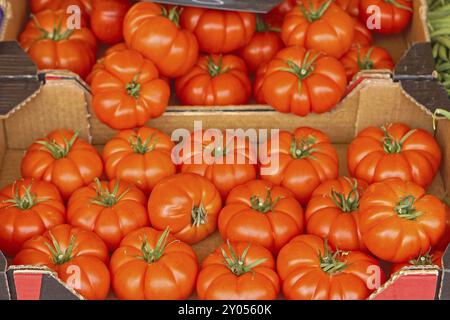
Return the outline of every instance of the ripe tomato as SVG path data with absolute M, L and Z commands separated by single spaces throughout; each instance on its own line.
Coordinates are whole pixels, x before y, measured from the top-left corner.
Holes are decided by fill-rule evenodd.
M 181 76 L 185 74 L 193 67 L 197 60 L 198 56 L 198 43 L 193 33 L 179 27 L 179 10 L 176 6 L 168 11 L 161 5 L 149 2 L 139 2 L 130 9 L 125 17 L 124 26 L 124 37 L 127 44 L 130 48 L 138 50 L 147 58 L 154 62 L 162 75 L 173 78 Z
M 119 299 L 134 300 L 183 300 L 189 298 L 194 288 L 198 270 L 198 264 L 196 255 L 190 246 L 177 240 L 166 231 L 162 232 L 147 227 L 134 231 L 126 236 L 112 256 L 110 266 L 113 290 Z
M 103 165 L 102 160 L 96 149 L 86 141 L 78 138 L 78 133 L 74 133 L 68 130 L 54 130 L 46 137 L 35 141 L 28 149 L 21 163 L 21 173 L 24 178 L 32 178 L 52 182 L 59 190 L 66 201 L 73 192 L 81 187 L 89 184 L 96 178 L 102 176 L 103 170 Z
M 310 112 L 319 113 L 323 113 L 332 109 L 340 101 L 344 94 L 347 84 L 344 66 L 336 59 L 314 51 L 308 51 L 299 45 L 282 49 L 267 65 L 263 65 L 258 72 L 255 82 L 255 95 L 261 97 L 257 100 L 262 100 L 274 107 L 277 111 L 285 113 L 290 112 L 300 116 L 307 116 Z
M 88 14 L 92 13 L 92 0 L 30 0 L 30 8 L 32 13 L 35 14 L 48 9 L 53 11 L 61 9 L 65 11 L 69 8 L 68 7 L 73 5 L 77 6 L 84 12 Z
M 212 131 L 223 137 L 223 139 L 208 135 L 207 132 L 195 132 L 187 139 L 181 142 L 177 147 L 182 147 L 179 155 L 173 155 L 180 157 L 181 164 L 181 172 L 190 173 L 194 173 L 205 177 L 213 183 L 220 193 L 224 202 L 228 194 L 233 188 L 252 180 L 256 179 L 257 171 L 256 146 L 249 143 L 248 139 L 242 139 L 239 137 L 230 137 L 220 131 L 216 130 Z
M 103 61 L 103 68 L 96 71 L 91 84 L 93 97 L 92 104 L 94 110 L 98 118 L 109 126 L 114 129 L 131 129 L 137 127 L 143 126 L 149 119 L 161 116 L 164 112 L 168 104 L 170 95 L 170 87 L 165 81 L 159 78 L 159 74 L 157 69 L 151 61 L 146 59 L 138 52 L 134 50 L 116 50 L 108 54 Z
M 302 127 L 297 129 L 292 133 L 282 131 L 262 146 L 263 150 L 267 150 L 267 157 L 269 161 L 261 164 L 260 170 L 261 179 L 283 186 L 293 192 L 296 198 L 301 204 L 306 205 L 315 189 L 326 180 L 338 178 L 338 157 L 336 149 L 332 146 L 330 140 L 323 132 L 307 127 Z
M 198 39 L 200 50 L 207 53 L 229 53 L 244 47 L 251 39 L 254 33 L 256 22 L 254 13 L 206 9 L 195 7 L 184 7 L 180 17 L 180 24 L 182 28 L 192 31 Z
M 106 175 L 109 180 L 118 179 L 125 182 L 133 183 L 142 190 L 146 194 L 150 193 L 155 185 L 162 179 L 176 173 L 176 168 L 171 159 L 171 152 L 174 145 L 169 136 L 156 129 L 144 127 L 134 130 L 127 130 L 121 131 L 105 145 L 102 156 L 105 164 L 105 169 Z
M 148 216 L 146 208 L 146 198 L 142 191 L 133 185 L 115 180 L 108 182 L 101 182 L 97 179 L 96 181 L 85 187 L 79 189 L 73 193 L 68 202 L 67 209 L 67 221 L 73 226 L 80 227 L 95 232 L 105 243 L 111 251 L 115 250 L 119 245 L 124 236 L 131 232 L 149 224 Z
M 355 46 L 340 59 L 341 63 L 345 66 L 348 81 L 351 81 L 356 74 L 361 71 L 364 70 L 382 69 L 393 70 L 394 66 L 394 63 L 389 53 L 383 48 L 374 46 L 370 47 L 359 47 Z
M 255 33 L 249 43 L 239 51 L 239 55 L 243 58 L 248 67 L 251 72 L 256 72 L 258 68 L 261 64 L 269 62 L 284 46 L 284 45 L 279 35 L 279 31 L 269 23 L 265 21 L 259 14 L 256 18 L 256 28 Z
M 12 256 L 16 254 L 20 249 L 23 243 L 35 236 L 40 235 L 48 229 L 65 222 L 65 209 L 63 201 L 58 190 L 53 184 L 43 181 L 27 179 L 20 179 L 0 190 L 0 249 L 5 255 Z
M 408 125 L 397 123 L 395 124 L 389 124 L 380 128 L 374 127 L 370 127 L 360 132 L 356 138 L 349 146 L 347 155 L 348 161 L 348 168 L 351 175 L 357 178 L 364 180 L 370 184 L 374 182 L 382 181 L 389 178 L 399 178 L 406 181 L 413 181 L 421 186 L 426 187 L 430 185 L 439 169 L 442 155 L 439 146 L 431 134 L 424 130 L 420 129 L 411 129 Z
M 90 86 L 92 83 L 92 81 L 94 77 L 100 70 L 104 70 L 104 61 L 106 56 L 113 52 L 118 51 L 123 51 L 128 50 L 128 49 L 125 43 L 120 43 L 110 47 L 106 50 L 104 55 L 102 58 L 98 59 L 96 63 L 93 67 L 90 73 L 86 78 L 85 80 Z
M 435 251 L 432 253 L 427 253 L 423 255 L 420 255 L 418 258 L 410 260 L 408 263 L 399 263 L 392 265 L 391 270 L 391 275 L 397 272 L 403 268 L 406 267 L 419 267 L 436 266 L 440 268 L 441 270 L 442 266 L 442 260 L 443 252 L 441 251 Z
M 365 25 L 361 23 L 358 19 L 354 18 L 353 17 L 354 25 L 354 32 L 353 45 L 351 46 L 369 47 L 372 45 L 372 41 L 373 41 L 371 32 L 369 31 Z
M 96 60 L 97 43 L 94 35 L 86 26 L 86 21 L 81 19 L 81 29 L 68 29 L 69 15 L 62 10 L 55 11 L 47 10 L 38 13 L 28 22 L 24 30 L 19 37 L 20 44 L 40 69 L 64 69 L 77 73 L 80 77 L 85 78 L 89 73 Z
M 124 18 L 131 5 L 130 0 L 96 0 L 94 3 L 91 18 L 91 28 L 95 35 L 102 43 L 110 44 L 116 44 L 123 41 L 123 24 Z
M 195 174 L 183 173 L 163 179 L 156 185 L 151 194 L 148 203 L 148 209 L 151 225 L 158 230 L 164 230 L 167 226 L 175 237 L 190 244 L 194 244 L 206 238 L 216 230 L 218 214 L 221 208 L 222 201 L 219 193 L 212 183 L 205 178 Z
M 445 230 L 445 208 L 443 203 L 433 195 L 427 195 L 423 188 L 413 182 L 405 182 L 399 179 L 390 179 L 372 184 L 366 191 L 360 202 L 360 228 L 363 241 L 369 251 L 382 260 L 396 263 L 409 261 L 430 250 L 431 246 L 437 244 Z
M 327 240 L 332 247 L 341 250 L 353 250 L 364 251 L 365 248 L 361 238 L 359 223 L 359 201 L 368 184 L 363 181 L 344 177 L 339 177 L 338 179 L 332 180 L 328 180 L 319 185 L 314 191 L 306 209 L 305 216 L 307 224 L 307 233 L 316 235 Z
M 351 17 L 342 9 L 331 0 L 301 0 L 296 8 L 286 15 L 282 28 L 281 37 L 286 46 L 299 45 L 307 49 L 311 49 L 325 53 L 335 58 L 341 58 L 350 48 L 352 43 L 354 32 L 354 25 Z
M 41 236 L 35 237 L 25 243 L 20 251 L 15 257 L 13 261 L 13 265 L 38 265 L 45 266 L 56 272 L 59 278 L 85 298 L 91 300 L 101 300 L 105 299 L 109 292 L 110 286 L 110 274 L 107 266 L 109 258 L 107 247 L 99 237 L 92 232 L 70 226 L 66 224 L 57 226 L 49 230 Z
M 359 17 L 359 6 L 360 0 L 336 0 L 336 4 L 338 5 L 344 10 L 351 16 L 356 18 Z
M 176 94 L 183 104 L 188 105 L 206 106 L 209 105 L 237 105 L 247 103 L 251 95 L 252 87 L 245 62 L 239 57 L 232 55 L 211 55 L 200 57 L 196 65 L 184 76 L 177 79 L 175 83 Z
M 373 32 L 383 34 L 394 34 L 402 32 L 410 23 L 413 13 L 413 2 L 410 0 L 360 0 L 359 8 L 361 21 Z M 372 9 L 377 7 L 377 10 Z
M 260 180 L 253 180 L 237 187 L 232 190 L 228 196 L 225 207 L 221 211 L 219 215 L 218 226 L 223 239 L 228 239 L 231 241 L 239 241 L 257 243 L 270 250 L 275 254 L 288 242 L 294 237 L 302 233 L 304 223 L 303 210 L 290 191 L 282 187 L 276 186 L 269 182 Z
M 364 300 L 384 282 L 385 276 L 377 260 L 363 253 L 356 251 L 342 251 L 330 252 L 326 241 L 314 235 L 300 235 L 291 240 L 280 252 L 277 259 L 277 269 L 282 282 L 283 295 L 290 300 Z
M 203 261 L 197 282 L 197 291 L 199 299 L 204 300 L 272 300 L 276 299 L 280 290 L 279 278 L 275 270 L 275 262 L 271 253 L 263 247 L 257 244 L 252 244 L 244 242 L 232 243 L 228 242 L 220 247 Z
M 450 201 L 447 197 L 443 201 L 446 205 L 446 228 L 444 234 L 444 235 L 439 242 L 435 247 L 435 249 L 443 251 L 445 251 L 450 243 Z

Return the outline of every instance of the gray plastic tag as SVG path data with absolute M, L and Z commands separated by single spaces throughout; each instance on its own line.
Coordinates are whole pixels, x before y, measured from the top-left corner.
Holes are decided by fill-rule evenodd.
M 282 2 L 282 0 L 259 0 L 255 1 L 241 0 L 161 0 L 163 1 L 157 0 L 153 1 L 149 0 L 142 0 L 148 2 L 156 2 L 160 3 L 176 5 L 185 6 L 192 6 L 209 8 L 223 10 L 227 10 L 242 11 L 260 13 L 266 13 Z

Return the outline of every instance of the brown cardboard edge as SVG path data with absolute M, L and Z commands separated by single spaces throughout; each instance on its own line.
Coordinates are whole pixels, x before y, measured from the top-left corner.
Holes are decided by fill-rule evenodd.
M 10 4 L 7 0 L 0 0 L 0 8 L 2 8 L 4 14 L 2 23 L 0 26 L 0 41 L 4 39 L 6 32 L 6 27 L 7 23 L 11 18 L 11 14 L 12 16 Z

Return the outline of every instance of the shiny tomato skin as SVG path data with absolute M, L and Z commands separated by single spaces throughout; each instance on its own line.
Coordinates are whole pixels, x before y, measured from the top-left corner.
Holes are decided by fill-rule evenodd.
M 431 247 L 438 243 L 445 230 L 445 208 L 443 203 L 433 195 L 426 194 L 425 189 L 413 182 L 405 182 L 396 178 L 372 184 L 366 191 L 360 202 L 360 228 L 363 241 L 370 252 L 377 257 L 388 262 L 399 263 L 406 262 L 419 256 L 429 251 Z M 399 210 L 405 210 L 405 200 L 411 201 L 411 214 L 401 215 Z
M 328 137 L 322 131 L 307 127 L 300 127 L 292 133 L 285 131 L 280 131 L 279 135 L 275 136 L 264 145 L 262 150 L 267 150 L 268 159 L 279 158 L 279 166 L 271 161 L 260 165 L 260 175 L 262 180 L 268 181 L 286 188 L 293 192 L 296 198 L 302 205 L 306 205 L 316 187 L 326 180 L 338 178 L 338 157 L 336 149 L 333 147 Z M 291 147 L 294 141 L 297 143 L 297 149 L 302 141 L 308 141 L 310 138 L 307 148 L 313 151 L 301 154 L 299 158 L 291 152 Z
M 75 136 L 73 132 L 68 130 L 60 129 L 52 132 L 44 138 L 36 140 L 28 149 L 21 163 L 21 173 L 24 178 L 32 178 L 53 183 L 59 190 L 64 200 L 67 200 L 73 192 L 79 188 L 89 184 L 96 178 L 101 177 L 103 173 L 103 165 L 102 160 L 96 149 L 86 141 Z M 53 143 L 63 149 L 67 147 L 72 138 L 74 141 L 73 145 L 69 148 L 69 152 L 62 158 L 55 157 L 51 150 L 41 144 L 43 143 Z
M 168 227 L 173 235 L 178 239 L 189 244 L 194 244 L 206 238 L 216 230 L 218 215 L 221 208 L 222 202 L 220 195 L 215 187 L 210 181 L 203 177 L 192 173 L 182 173 L 164 179 L 157 184 L 150 195 L 148 202 L 148 212 L 152 227 L 158 230 L 164 230 Z
M 108 269 L 109 257 L 107 248 L 103 241 L 96 235 L 92 232 L 65 224 L 54 227 L 42 235 L 32 238 L 25 243 L 20 251 L 15 257 L 13 261 L 13 265 L 36 265 L 45 266 L 56 272 L 59 278 L 85 298 L 91 300 L 103 300 L 107 297 L 110 287 L 110 274 Z M 74 241 L 70 259 L 66 262 L 58 264 L 53 260 L 53 256 L 47 245 L 50 245 L 54 251 L 56 249 L 53 240 L 57 243 L 63 253 L 67 250 L 71 242 L 71 238 Z M 75 274 L 79 274 L 79 278 L 74 279 Z
M 57 225 L 63 224 L 65 221 L 66 212 L 63 200 L 56 186 L 48 182 L 30 179 L 20 179 L 0 190 L 0 249 L 6 256 L 13 256 L 19 251 L 23 243 L 35 236 L 41 235 L 47 230 Z M 17 201 L 13 203 L 12 200 L 16 200 L 16 191 L 21 199 L 26 199 L 27 188 L 30 194 L 33 198 L 34 205 L 30 207 L 26 204 L 21 205 Z
M 260 180 L 254 180 L 238 186 L 231 191 L 227 198 L 226 204 L 219 214 L 218 227 L 223 239 L 228 239 L 235 242 L 250 242 L 259 244 L 268 249 L 275 254 L 288 242 L 294 237 L 302 233 L 304 228 L 303 210 L 301 206 L 295 199 L 290 191 L 282 187 L 276 186 L 269 182 Z M 252 203 L 252 198 L 257 197 L 258 203 L 262 205 L 268 198 L 268 192 L 270 192 L 271 200 L 272 204 L 268 206 L 268 211 L 261 211 L 262 208 L 256 209 Z
M 336 0 L 336 4 L 338 5 L 344 10 L 351 16 L 356 18 L 359 17 L 359 6 L 360 0 Z
M 380 285 L 384 282 L 385 276 L 377 260 L 366 254 L 356 251 L 343 252 L 337 255 L 337 260 L 346 264 L 345 268 L 339 272 L 331 273 L 324 271 L 321 267 L 321 262 L 318 255 L 325 255 L 324 240 L 317 236 L 313 235 L 300 235 L 291 240 L 280 252 L 277 258 L 277 270 L 282 282 L 282 288 L 284 296 L 290 300 L 365 300 L 374 290 L 374 288 L 367 286 L 373 282 L 374 270 L 377 270 L 378 278 L 377 284 Z
M 230 243 L 236 255 L 240 257 L 249 246 L 248 254 L 244 260 L 244 264 L 248 265 L 261 259 L 265 259 L 265 261 L 258 265 L 250 271 L 238 276 L 231 271 L 226 264 L 222 252 L 222 248 L 229 257 L 230 255 L 230 249 L 225 243 L 203 261 L 197 282 L 197 292 L 199 300 L 272 300 L 276 299 L 280 290 L 279 278 L 275 270 L 275 261 L 270 251 L 259 245 L 242 242 L 232 242 Z
M 30 8 L 32 13 L 35 14 L 45 10 L 56 10 L 63 9 L 65 12 L 68 8 L 68 7 L 73 5 L 77 6 L 84 12 L 88 14 L 92 13 L 92 0 L 30 0 Z
M 106 175 L 109 180 L 115 179 L 134 184 L 147 195 L 151 192 L 154 187 L 161 179 L 176 174 L 176 168 L 172 161 L 171 156 L 172 149 L 174 145 L 169 136 L 154 128 L 143 127 L 135 130 L 125 130 L 118 132 L 116 136 L 106 143 L 102 153 L 103 160 L 105 164 L 105 171 Z M 135 149 L 134 144 L 138 138 L 144 142 L 149 140 L 149 148 L 143 153 Z
M 316 11 L 328 1 L 323 0 L 302 0 L 291 12 L 286 15 L 282 28 L 281 37 L 286 46 L 298 45 L 312 50 L 323 52 L 330 56 L 338 59 L 344 55 L 349 49 L 352 43 L 354 32 L 354 24 L 350 15 L 342 9 L 336 4 L 332 2 L 321 17 L 310 22 L 302 9 L 302 5 L 307 12 L 312 12 Z
M 130 0 L 96 0 L 93 5 L 93 9 L 91 15 L 91 28 L 99 41 L 106 44 L 111 45 L 116 44 L 123 41 L 123 24 L 124 18 L 131 5 Z
M 349 146 L 347 154 L 349 173 L 354 177 L 364 180 L 370 184 L 376 182 L 382 181 L 389 178 L 399 178 L 406 181 L 413 181 L 424 187 L 430 186 L 440 166 L 442 155 L 440 148 L 433 136 L 428 132 L 422 129 L 413 129 L 406 125 L 401 123 L 395 123 L 384 126 L 386 133 L 383 130 L 383 128 L 371 127 L 365 129 L 359 133 Z M 390 137 L 391 144 L 401 143 L 401 147 L 391 153 L 385 150 L 387 136 Z
M 358 19 L 354 18 L 353 17 L 354 25 L 355 25 L 354 30 L 354 35 L 352 47 L 358 46 L 363 47 L 368 47 L 372 45 L 373 39 L 371 32 L 369 31 L 365 25 L 361 23 Z
M 104 61 L 106 56 L 113 52 L 118 51 L 124 51 L 128 49 L 125 43 L 122 42 L 112 46 L 107 49 L 103 57 L 97 60 L 91 71 L 85 80 L 90 86 L 94 77 L 98 71 L 103 70 L 104 70 Z
M 182 28 L 192 31 L 198 39 L 200 51 L 207 53 L 224 54 L 233 52 L 245 46 L 251 39 L 255 30 L 255 24 L 256 22 L 254 13 L 208 9 L 193 7 L 185 7 L 180 17 L 180 24 Z
M 19 36 L 19 42 L 22 47 L 36 64 L 39 69 L 59 69 L 68 70 L 75 73 L 84 78 L 88 75 L 95 62 L 97 46 L 97 41 L 91 31 L 87 28 L 85 19 L 81 18 L 81 28 L 68 32 L 66 21 L 71 17 L 62 10 L 54 11 L 46 10 L 36 14 L 33 19 L 29 20 L 24 30 Z M 60 25 L 60 31 L 57 30 Z
M 175 89 L 177 96 L 181 101 L 183 105 L 208 106 L 221 105 L 238 105 L 247 103 L 251 95 L 252 88 L 245 62 L 237 56 L 231 55 L 212 55 L 200 57 L 196 65 L 185 75 L 177 79 L 175 83 Z M 209 66 L 215 66 L 221 68 L 217 75 L 212 75 L 209 71 Z
M 110 267 L 112 278 L 112 286 L 115 293 L 118 298 L 124 300 L 184 300 L 189 298 L 195 286 L 198 270 L 198 265 L 197 258 L 194 251 L 189 245 L 177 240 L 170 234 L 166 241 L 167 245 L 160 259 L 152 263 L 148 263 L 142 259 L 142 249 L 143 239 L 147 239 L 150 247 L 154 249 L 163 232 L 148 227 L 139 229 L 130 233 L 123 239 L 120 246 L 113 254 L 111 260 Z
M 176 23 L 163 16 L 165 9 L 161 5 L 149 2 L 138 2 L 130 9 L 125 17 L 124 26 L 124 38 L 127 45 L 131 48 L 141 52 L 145 57 L 154 62 L 162 75 L 171 78 L 179 77 L 187 73 L 194 65 L 197 60 L 199 51 L 197 39 L 192 32 L 181 28 Z
M 104 181 L 100 182 L 101 190 L 98 183 L 94 182 L 87 186 L 79 189 L 73 193 L 68 202 L 67 207 L 67 221 L 73 226 L 80 227 L 91 231 L 97 234 L 105 243 L 110 251 L 116 250 L 124 236 L 133 231 L 149 224 L 148 216 L 146 208 L 146 198 L 143 192 L 133 185 L 119 181 L 113 180 L 108 182 Z M 108 203 L 108 198 L 105 194 L 113 194 L 116 192 L 112 198 L 117 199 L 112 203 Z
M 117 130 L 130 129 L 143 126 L 149 120 L 161 116 L 164 112 L 168 104 L 170 95 L 170 87 L 166 82 L 159 77 L 159 73 L 156 67 L 150 60 L 146 59 L 138 52 L 134 50 L 122 50 L 119 48 L 112 52 L 108 53 L 101 63 L 103 67 L 96 70 L 92 78 L 91 89 L 93 96 L 92 105 L 95 113 L 99 119 L 110 127 Z

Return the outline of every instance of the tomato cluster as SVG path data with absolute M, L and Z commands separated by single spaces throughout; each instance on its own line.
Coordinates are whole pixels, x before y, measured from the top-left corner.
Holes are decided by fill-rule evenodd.
M 173 91 L 183 106 L 227 106 L 248 104 L 253 96 L 258 103 L 268 104 L 280 112 L 290 112 L 303 117 L 310 113 L 324 113 L 334 108 L 343 97 L 348 83 L 362 69 L 394 69 L 394 63 L 387 50 L 372 45 L 372 33 L 391 34 L 401 32 L 410 24 L 413 8 L 410 0 L 286 0 L 265 16 L 250 13 L 164 5 L 150 2 L 135 3 L 130 0 L 31 0 L 32 17 L 19 38 L 20 43 L 40 69 L 65 69 L 77 73 L 92 86 L 93 101 L 92 106 L 97 117 L 111 128 L 119 130 L 141 127 L 149 120 L 161 116 L 166 110 L 171 92 L 170 80 L 174 82 Z M 97 62 L 98 42 L 111 46 Z

